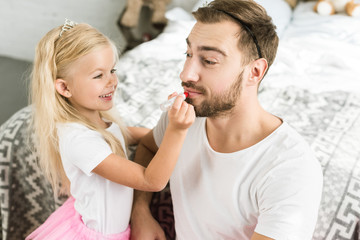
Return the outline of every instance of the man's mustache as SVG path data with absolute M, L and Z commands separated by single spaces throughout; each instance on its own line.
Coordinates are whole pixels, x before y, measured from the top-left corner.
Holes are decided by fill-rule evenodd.
M 183 82 L 180 84 L 184 87 L 191 88 L 203 94 L 205 94 L 206 90 L 203 87 L 197 86 L 193 83 L 191 82 Z

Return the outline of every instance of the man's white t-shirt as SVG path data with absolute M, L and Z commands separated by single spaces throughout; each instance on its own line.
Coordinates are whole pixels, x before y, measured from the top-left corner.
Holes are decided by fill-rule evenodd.
M 105 235 L 119 233 L 125 231 L 129 224 L 131 210 L 133 197 L 133 189 L 113 182 L 93 173 L 92 170 L 113 152 L 99 132 L 91 130 L 79 123 L 66 123 L 57 125 L 61 158 L 62 160 L 65 172 L 71 183 L 71 193 L 75 200 L 75 208 L 82 217 L 82 219 L 86 226 Z M 119 139 L 124 149 L 125 149 L 124 139 L 117 124 L 112 123 L 110 127 L 106 129 Z
M 189 130 L 175 169 L 170 180 L 170 185 L 174 210 L 176 235 L 179 240 L 227 239 L 242 240 L 250 239 L 254 231 L 258 233 L 277 240 L 289 239 L 304 240 L 311 239 L 315 226 L 322 190 L 322 172 L 320 164 L 315 158 L 310 148 L 300 135 L 285 122 L 277 129 L 267 137 L 258 143 L 246 149 L 231 153 L 220 153 L 213 150 L 209 144 L 205 128 L 206 118 L 197 118 Z M 156 143 L 159 147 L 168 123 L 167 114 L 163 114 L 158 124 L 154 129 L 154 138 Z

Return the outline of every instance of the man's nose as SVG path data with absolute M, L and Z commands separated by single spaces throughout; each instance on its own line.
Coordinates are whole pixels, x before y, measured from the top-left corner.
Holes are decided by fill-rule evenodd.
M 200 69 L 196 62 L 192 59 L 188 59 L 185 63 L 182 71 L 180 74 L 180 79 L 184 82 L 190 82 L 188 81 L 197 82 L 199 79 L 199 74 Z

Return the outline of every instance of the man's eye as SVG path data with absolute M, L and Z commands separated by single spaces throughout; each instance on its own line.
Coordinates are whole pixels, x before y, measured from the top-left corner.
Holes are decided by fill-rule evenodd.
M 100 74 L 96 76 L 95 75 L 94 79 L 98 79 L 102 78 L 103 74 Z
M 186 57 L 192 57 L 192 55 L 190 53 L 186 52 L 185 53 Z
M 211 65 L 215 65 L 216 63 L 216 62 L 204 59 L 204 62 L 207 64 Z
M 113 69 L 109 72 L 111 72 L 111 74 L 115 73 L 117 70 L 118 69 Z

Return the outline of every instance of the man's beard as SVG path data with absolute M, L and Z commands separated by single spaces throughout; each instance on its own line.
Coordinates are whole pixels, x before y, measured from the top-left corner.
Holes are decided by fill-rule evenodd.
M 232 109 L 234 108 L 239 97 L 241 92 L 241 84 L 243 77 L 243 70 L 239 76 L 237 80 L 229 87 L 229 89 L 220 95 L 213 95 L 212 99 L 206 99 L 202 101 L 200 105 L 194 107 L 195 113 L 197 117 L 209 117 L 213 118 L 216 117 L 225 116 L 231 113 Z M 192 82 L 183 82 L 182 85 L 183 86 L 191 88 L 201 93 L 205 98 L 207 94 L 205 89 L 201 86 L 197 86 Z M 194 104 L 192 98 L 186 98 L 186 102 L 192 105 Z

